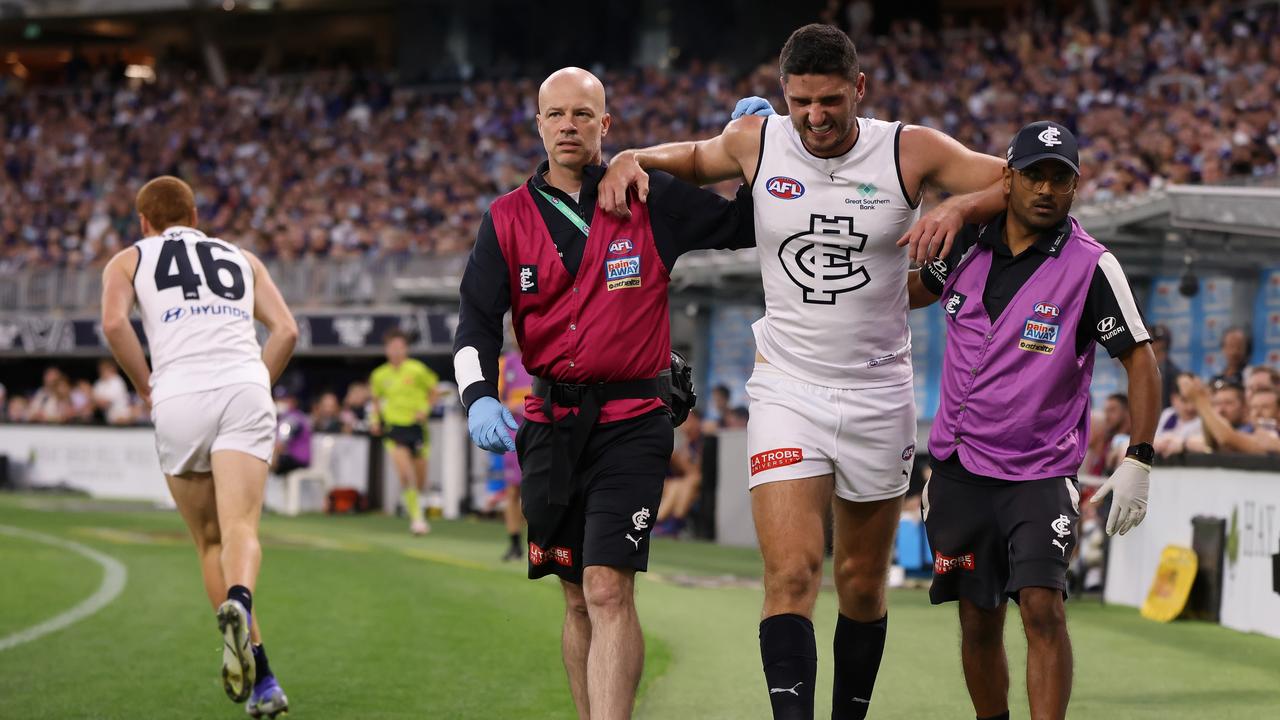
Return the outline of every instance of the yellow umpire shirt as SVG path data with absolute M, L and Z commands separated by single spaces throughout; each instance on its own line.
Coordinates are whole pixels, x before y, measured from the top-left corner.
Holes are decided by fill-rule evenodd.
M 429 415 L 431 408 L 430 395 L 439 380 L 438 375 L 420 361 L 411 358 L 405 360 L 398 369 L 386 362 L 374 370 L 370 378 L 371 392 L 378 402 L 382 421 L 387 426 L 409 426 L 421 424 L 418 419 L 419 415 Z

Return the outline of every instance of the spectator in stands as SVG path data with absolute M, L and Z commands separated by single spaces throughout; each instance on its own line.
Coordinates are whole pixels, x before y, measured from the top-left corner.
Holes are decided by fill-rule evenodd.
M 1150 329 L 1152 346 L 1161 378 L 1161 408 L 1170 408 L 1172 396 L 1176 393 L 1176 379 L 1182 372 L 1169 356 L 1169 352 L 1172 342 L 1170 331 L 1164 324 L 1156 324 Z
M 727 385 L 720 383 L 713 387 L 711 393 L 712 416 L 708 420 L 718 428 L 725 427 L 729 421 L 731 392 Z
M 371 393 L 368 383 L 361 381 L 356 381 L 349 385 L 344 399 L 341 417 L 345 432 L 367 432 L 369 427 L 368 419 L 371 399 Z
M 1253 366 L 1247 374 L 1245 384 L 1246 400 L 1251 399 L 1254 394 L 1260 391 L 1280 389 L 1280 378 L 1277 378 L 1278 372 L 1274 369 L 1267 366 Z
M 325 391 L 320 396 L 312 409 L 311 422 L 313 432 L 328 433 L 336 433 L 350 431 L 344 425 L 342 414 L 342 409 L 336 394 L 331 391 Z
M 28 422 L 45 423 L 61 423 L 70 421 L 72 417 L 72 408 L 70 398 L 70 384 L 64 373 L 57 367 L 48 367 L 44 373 L 42 385 L 33 396 L 26 417 Z
M 283 475 L 296 469 L 308 467 L 311 460 L 311 425 L 309 417 L 299 409 L 297 399 L 293 392 L 283 385 L 278 385 L 274 390 L 277 414 L 277 430 L 276 445 L 272 460 L 272 472 Z
M 1248 397 L 1249 415 L 1249 422 L 1253 426 L 1255 434 L 1264 433 L 1273 436 L 1277 435 L 1277 420 L 1280 415 L 1280 392 L 1273 388 L 1259 389 Z
M 68 421 L 76 423 L 90 423 L 94 421 L 96 408 L 93 401 L 93 388 L 92 383 L 85 379 L 78 379 L 72 384 L 69 397 L 71 406 L 71 415 Z
M 723 425 L 724 428 L 746 429 L 750 410 L 745 406 L 736 406 L 729 410 L 727 419 Z
M 0 96 L 0 127 L 5 129 L 0 188 L 0 268 L 100 265 L 136 233 L 128 199 L 113 191 L 177 168 L 207 191 L 198 208 L 211 234 L 232 235 L 265 258 L 385 258 L 466 252 L 483 209 L 497 195 L 515 186 L 543 148 L 533 129 L 534 104 L 512 100 L 533 95 L 532 80 L 466 82 L 449 92 L 393 86 L 382 78 L 340 70 L 287 79 L 235 75 L 225 89 L 161 67 L 156 82 L 137 87 L 84 78 L 73 92 L 20 91 Z M 1274 114 L 1280 97 L 1280 16 L 1275 5 L 1228 12 L 1219 6 L 1196 17 L 1158 3 L 1106 3 L 1096 30 L 1073 15 L 1034 14 L 996 28 L 928 28 L 916 21 L 894 23 L 885 37 L 867 36 L 876 4 L 860 0 L 824 10 L 853 33 L 870 79 L 862 111 L 870 117 L 895 117 L 942 130 L 974 149 L 1000 155 L 1005 139 L 1030 119 L 1062 117 L 1081 142 L 1080 200 L 1113 200 L 1178 183 L 1220 182 L 1230 176 L 1275 176 L 1280 142 Z M 625 70 L 603 77 L 622 111 L 604 149 L 651 145 L 660 138 L 699 138 L 720 133 L 725 109 L 739 97 L 777 92 L 777 77 L 758 70 L 739 78 L 714 65 L 702 73 Z
M 1202 436 L 1202 425 L 1195 405 L 1180 393 L 1177 386 L 1179 379 L 1184 376 L 1194 378 L 1191 373 L 1181 373 L 1174 379 L 1174 391 L 1171 397 L 1172 406 L 1164 410 L 1157 424 L 1157 432 L 1152 446 L 1161 457 L 1167 457 L 1185 452 L 1188 439 Z
M 1213 378 L 1215 386 L 1219 380 L 1243 388 L 1245 384 L 1245 377 L 1247 373 L 1247 363 L 1252 351 L 1252 343 L 1248 332 L 1243 326 L 1232 326 L 1223 333 L 1221 340 L 1221 351 L 1224 361 L 1224 371 Z
M 12 423 L 22 423 L 29 422 L 29 402 L 26 397 L 19 395 L 15 395 L 8 400 L 6 414 L 6 421 Z
M 98 364 L 99 378 L 93 385 L 91 393 L 96 418 L 111 425 L 123 425 L 133 422 L 133 411 L 128 389 L 114 361 L 109 358 L 102 358 Z
M 1124 393 L 1114 393 L 1106 399 L 1101 417 L 1094 416 L 1089 445 L 1084 463 L 1084 473 L 1107 477 L 1123 459 L 1125 451 L 1128 445 L 1130 421 L 1128 398 Z
M 653 532 L 658 536 L 678 537 L 685 527 L 689 513 L 699 496 L 701 485 L 703 430 L 703 418 L 697 410 L 693 409 L 684 423 L 677 429 L 673 452 Z
M 1203 423 L 1204 433 L 1203 438 L 1192 438 L 1187 441 L 1187 450 L 1191 452 L 1231 452 L 1253 454 L 1280 453 L 1280 439 L 1273 431 L 1275 414 L 1274 401 L 1268 405 L 1265 401 L 1258 406 L 1259 415 L 1266 425 L 1260 432 L 1246 420 L 1246 409 L 1243 390 L 1240 386 L 1224 382 L 1215 383 L 1212 396 L 1199 379 L 1190 377 L 1179 378 L 1179 392 L 1195 403 Z

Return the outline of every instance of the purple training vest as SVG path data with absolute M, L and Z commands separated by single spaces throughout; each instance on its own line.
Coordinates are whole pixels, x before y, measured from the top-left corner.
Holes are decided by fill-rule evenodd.
M 945 459 L 957 452 L 964 467 L 975 474 L 1007 480 L 1030 480 L 1077 474 L 1087 449 L 1094 348 L 1090 342 L 1083 355 L 1076 356 L 1078 326 L 1095 269 L 1105 248 L 1087 234 L 1073 217 L 1070 231 L 1057 256 L 1051 256 L 1030 277 L 993 325 L 981 301 L 992 259 L 992 249 L 981 244 L 949 275 L 940 300 L 947 315 L 947 336 L 938 409 L 930 435 L 929 450 L 934 458 Z

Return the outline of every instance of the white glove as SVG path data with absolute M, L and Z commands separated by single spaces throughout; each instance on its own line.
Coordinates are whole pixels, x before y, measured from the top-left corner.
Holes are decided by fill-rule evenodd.
M 1114 496 L 1106 526 L 1107 535 L 1124 534 L 1141 523 L 1146 514 L 1148 499 L 1150 466 L 1127 456 L 1091 500 L 1092 504 L 1099 505 L 1109 493 L 1114 492 Z

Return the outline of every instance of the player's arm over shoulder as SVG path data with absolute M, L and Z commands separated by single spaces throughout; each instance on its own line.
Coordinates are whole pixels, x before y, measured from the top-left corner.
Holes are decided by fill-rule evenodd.
M 764 118 L 756 116 L 744 116 L 729 123 L 719 135 L 705 140 L 670 143 L 643 149 L 626 151 L 634 156 L 640 167 L 646 170 L 662 170 L 695 185 L 705 185 L 741 177 L 752 180 L 758 163 Z
M 958 235 L 950 253 L 945 257 L 938 258 L 921 266 L 918 270 L 908 271 L 908 290 L 909 308 L 914 309 L 928 306 L 937 301 L 942 294 L 946 282 L 951 273 L 956 269 L 968 251 L 977 241 L 978 227 L 966 224 Z
M 932 128 L 913 125 L 903 125 L 899 141 L 899 162 L 902 178 L 910 197 L 917 198 L 927 184 L 950 194 L 960 194 L 976 192 L 989 188 L 1002 178 L 1002 169 L 1005 164 L 1000 158 L 971 150 L 948 135 Z

